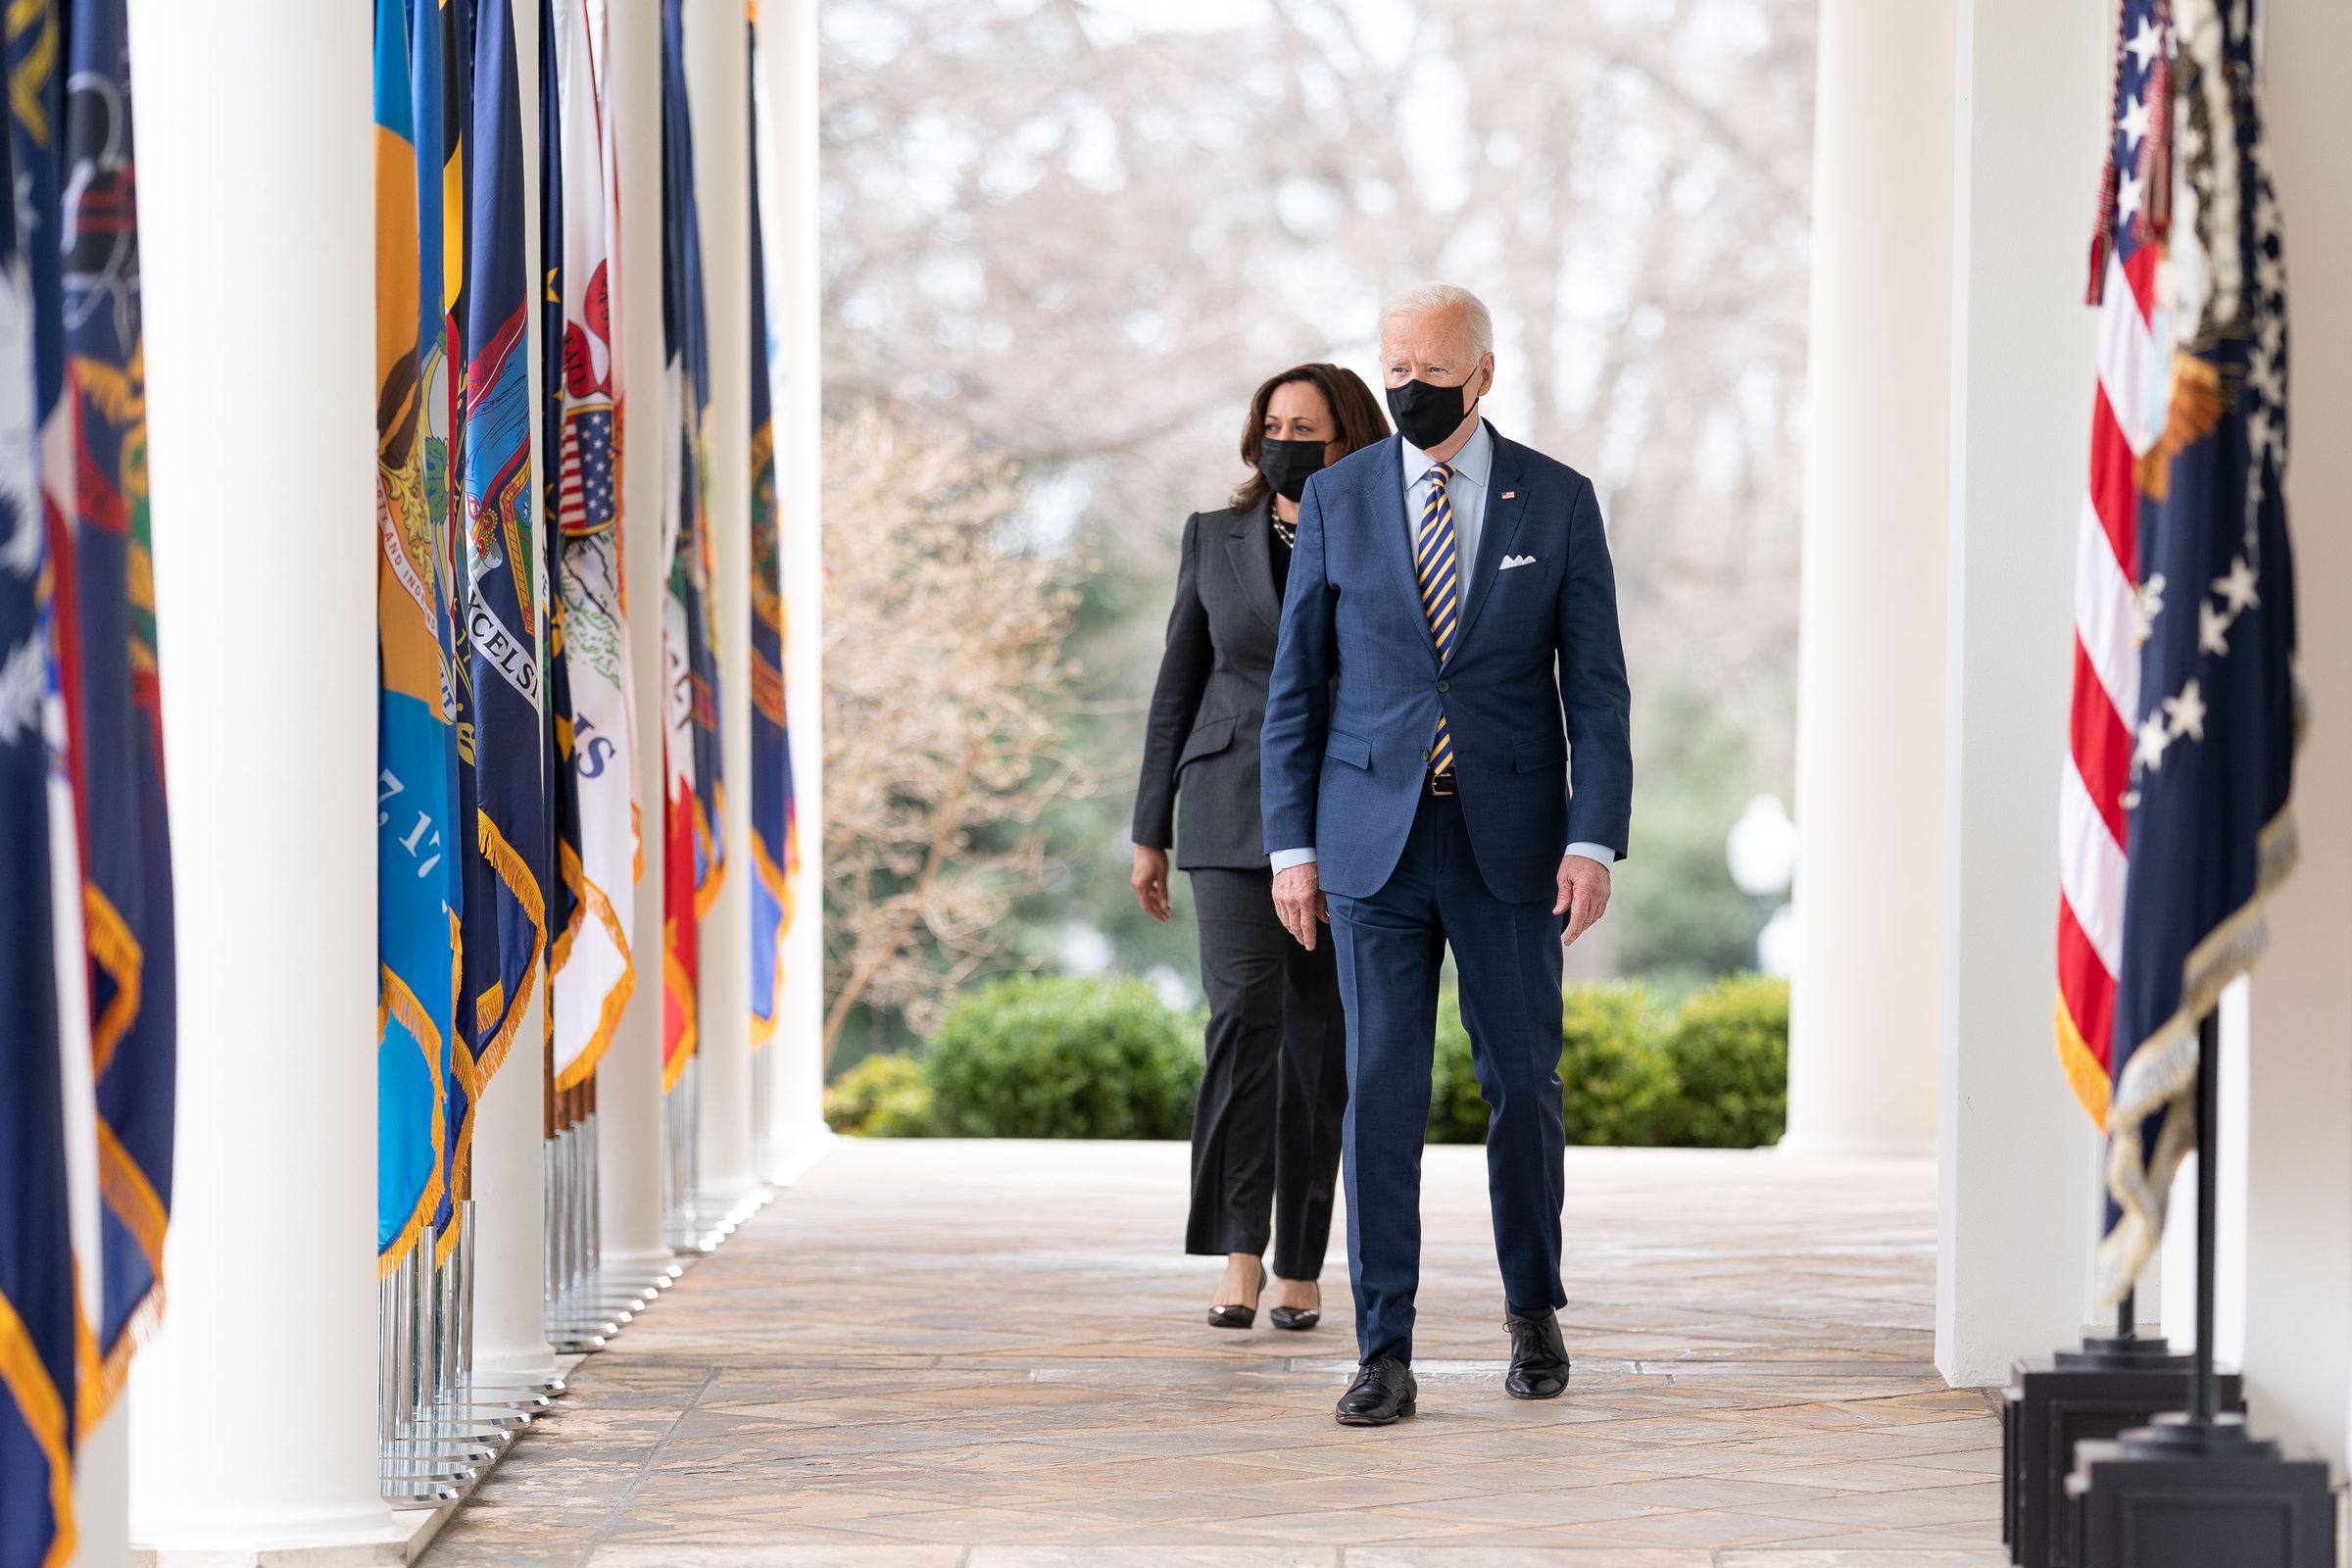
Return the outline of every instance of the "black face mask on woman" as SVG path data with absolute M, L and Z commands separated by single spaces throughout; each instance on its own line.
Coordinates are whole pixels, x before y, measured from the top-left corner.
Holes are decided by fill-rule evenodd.
M 1320 440 L 1290 440 L 1270 438 L 1261 439 L 1261 450 L 1257 465 L 1259 472 L 1275 493 L 1293 502 L 1300 500 L 1309 477 L 1326 466 L 1325 455 L 1327 443 Z
M 1439 386 L 1416 378 L 1400 386 L 1386 389 L 1387 405 L 1400 434 L 1415 447 L 1424 451 L 1444 443 L 1462 423 L 1475 403 L 1466 400 L 1466 383 Z

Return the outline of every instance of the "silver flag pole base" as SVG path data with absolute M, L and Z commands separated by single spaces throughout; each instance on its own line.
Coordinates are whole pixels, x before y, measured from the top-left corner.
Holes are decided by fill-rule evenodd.
M 520 1432 L 549 1411 L 546 1397 L 535 1403 L 518 1403 L 511 1398 L 500 1398 L 497 1390 L 474 1390 L 490 1394 L 486 1398 L 470 1398 L 454 1409 L 454 1419 L 495 1429 L 499 1432 Z
M 409 1483 L 387 1478 L 379 1480 L 379 1494 L 388 1505 L 396 1510 L 416 1509 L 436 1509 L 459 1502 L 464 1497 L 464 1490 L 457 1486 L 441 1482 L 422 1482 Z
M 466 1444 L 481 1444 L 486 1448 L 506 1448 L 522 1427 L 530 1427 L 529 1417 L 516 1421 L 495 1405 L 479 1408 L 475 1405 L 442 1405 L 435 1415 L 409 1428 L 417 1437 L 433 1437 Z
M 544 1411 L 552 1406 L 553 1397 L 566 1392 L 566 1384 L 561 1376 L 537 1376 L 526 1374 L 502 1375 L 476 1372 L 468 1386 L 474 1394 L 486 1395 L 501 1403 L 532 1411 Z
M 500 1433 L 496 1445 L 484 1441 L 469 1432 L 459 1434 L 437 1434 L 427 1429 L 420 1429 L 404 1440 L 399 1452 L 382 1455 L 385 1462 L 394 1463 L 413 1458 L 424 1461 L 484 1465 L 495 1463 L 509 1434 Z
M 599 1352 L 605 1348 L 608 1342 L 602 1337 L 569 1338 L 558 1336 L 551 1338 L 550 1343 L 559 1353 L 584 1355 Z
M 434 1460 L 387 1460 L 376 1465 L 376 1479 L 398 1486 L 471 1486 L 482 1479 L 482 1472 L 469 1464 L 443 1464 Z

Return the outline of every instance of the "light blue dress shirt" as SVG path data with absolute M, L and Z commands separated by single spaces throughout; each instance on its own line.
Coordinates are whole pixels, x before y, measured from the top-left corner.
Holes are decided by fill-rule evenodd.
M 1454 472 L 1446 487 L 1454 522 L 1457 557 L 1457 582 L 1468 587 L 1485 521 L 1494 450 L 1492 433 L 1482 418 L 1473 434 L 1450 462 Z M 1399 436 L 1408 551 L 1413 547 L 1418 520 L 1437 481 L 1432 471 L 1438 460 Z M 1313 847 L 1274 851 L 1269 859 L 1275 872 L 1318 859 Z M 1607 867 L 1616 858 L 1608 847 L 1587 842 L 1569 843 L 1564 853 L 1586 857 Z

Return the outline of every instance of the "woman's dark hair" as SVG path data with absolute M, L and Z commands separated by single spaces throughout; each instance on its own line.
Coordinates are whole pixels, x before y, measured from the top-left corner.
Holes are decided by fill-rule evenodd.
M 1357 373 L 1333 364 L 1315 363 L 1294 367 L 1266 380 L 1253 394 L 1239 452 L 1249 470 L 1248 476 L 1234 491 L 1229 502 L 1236 510 L 1249 511 L 1265 500 L 1271 490 L 1258 467 L 1263 442 L 1263 426 L 1271 397 L 1283 385 L 1303 381 L 1319 389 L 1338 425 L 1338 438 L 1349 454 L 1386 438 L 1392 432 L 1381 404 Z

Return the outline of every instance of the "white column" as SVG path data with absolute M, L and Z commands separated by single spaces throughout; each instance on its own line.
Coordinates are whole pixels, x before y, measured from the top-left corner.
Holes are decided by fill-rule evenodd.
M 2010 1361 L 2072 1342 L 2082 1326 L 2092 1205 L 2086 1153 L 2096 1132 L 2070 1093 L 2051 1045 L 2059 795 L 2070 698 L 2075 538 L 2085 492 L 2095 314 L 2082 303 L 2086 193 L 2105 141 L 2108 20 L 2104 6 L 2050 7 L 2045 0 L 1961 0 L 1958 20 L 1951 293 L 1950 514 L 1944 680 L 1940 1154 L 1936 1363 L 1954 1385 L 2005 1382 Z M 1915 706 L 1936 713 L 1934 687 Z
M 722 819 L 727 864 L 725 880 L 701 928 L 699 1021 L 700 1170 L 704 1194 L 722 1201 L 739 1197 L 754 1185 L 750 1109 L 750 890 L 754 875 L 750 838 L 749 375 L 749 129 L 748 32 L 742 5 L 707 3 L 688 8 L 684 28 L 685 72 L 692 119 L 711 387 L 708 427 L 708 500 L 715 570 L 713 582 L 725 784 Z
M 786 979 L 777 1033 L 770 1045 L 778 1167 L 761 1175 L 787 1181 L 822 1153 L 833 1138 L 822 1117 L 823 923 L 823 741 L 821 470 L 821 397 L 816 0 L 772 0 L 761 9 L 759 63 L 763 104 L 761 159 L 771 331 L 781 345 L 774 402 L 787 633 L 786 671 L 801 860 L 794 920 L 785 940 Z
M 157 584 L 179 920 L 179 1073 L 173 1214 L 164 1261 L 169 1303 L 161 1333 L 133 1363 L 131 1493 L 132 1539 L 164 1552 L 258 1550 L 386 1539 L 393 1521 L 376 1491 L 375 1052 L 376 947 L 373 139 L 368 8 L 302 0 L 244 0 L 232 20 L 178 0 L 132 0 L 130 45 L 138 68 L 142 239 Z
M 2352 304 L 2336 281 L 2352 238 L 2352 189 L 2340 167 L 2341 85 L 2328 66 L 2352 53 L 2352 15 L 2332 0 L 2275 0 L 2267 6 L 2267 124 L 2288 251 L 2291 450 L 2287 491 L 2298 579 L 2300 668 L 2311 705 L 2311 721 L 2295 773 L 2302 862 L 2270 906 L 2271 951 L 2252 978 L 2245 1365 L 2248 1401 L 2263 1432 L 2317 1448 L 2344 1472 L 2352 1361 L 2352 814 L 2345 810 L 2342 782 L 2352 775 L 2352 625 L 2340 609 L 2352 595 L 2352 539 L 2342 525 L 2342 498 L 2352 487 Z
M 1937 956 L 1940 945 L 1944 547 L 1947 489 L 1953 31 L 1949 5 L 1825 0 L 1820 10 L 1805 515 L 1800 600 L 1795 802 L 1799 840 L 1787 1148 L 1808 1152 L 1923 1152 L 1935 1147 Z
M 74 1456 L 74 1506 L 78 1537 L 73 1568 L 127 1568 L 132 1561 L 128 1531 L 129 1477 L 128 1472 L 129 1416 L 127 1396 L 122 1397 L 92 1432 L 77 1442 Z
M 544 1133 L 546 979 L 544 966 L 508 1057 L 483 1092 L 476 1111 L 472 1158 L 474 1213 L 472 1294 L 474 1367 L 490 1374 L 553 1375 L 558 1364 L 545 1337 Z M 538 0 L 512 0 L 523 156 L 524 257 L 526 277 L 541 278 L 542 269 L 539 226 Z M 534 304 L 529 369 L 533 517 L 542 530 L 554 521 L 539 514 L 541 441 L 539 321 Z
M 661 1200 L 661 1042 L 662 1007 L 662 763 L 661 529 L 661 380 L 662 364 L 659 0 L 613 0 L 610 10 L 610 82 L 620 184 L 617 314 L 623 400 L 621 523 L 629 612 L 642 873 L 635 886 L 631 921 L 634 991 L 598 1071 L 600 1218 L 605 1269 L 615 1279 L 647 1278 L 671 1264 L 662 1237 Z

